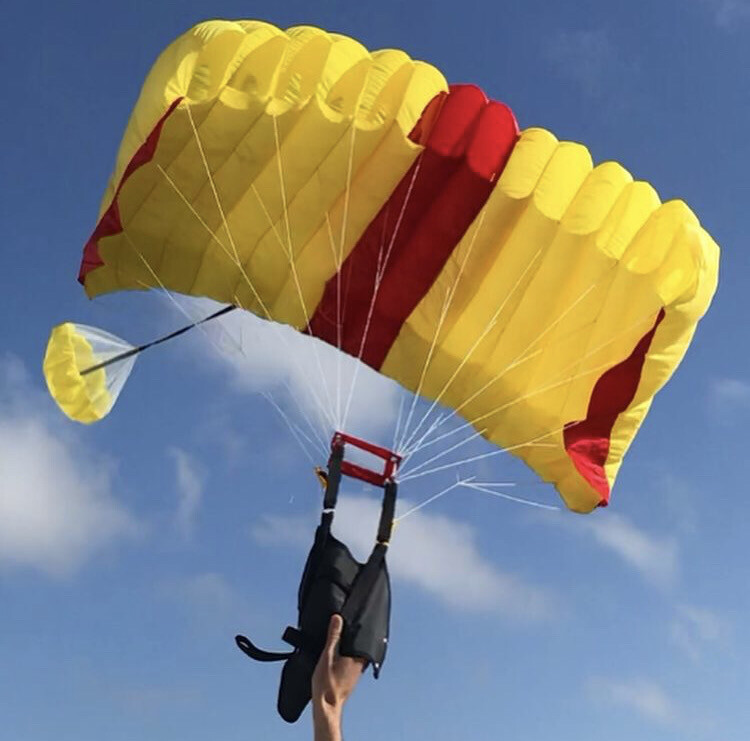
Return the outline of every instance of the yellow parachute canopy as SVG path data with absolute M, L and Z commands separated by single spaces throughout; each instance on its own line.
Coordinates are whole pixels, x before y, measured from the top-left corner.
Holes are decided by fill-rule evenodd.
M 396 50 L 370 52 L 355 40 L 309 27 L 281 29 L 256 21 L 209 21 L 189 30 L 162 53 L 146 80 L 124 135 L 95 230 L 85 249 L 80 278 L 90 296 L 125 289 L 162 288 L 235 305 L 320 338 L 400 382 L 407 389 L 453 408 L 488 439 L 520 456 L 545 480 L 554 483 L 570 508 L 584 512 L 606 503 L 620 464 L 654 397 L 680 362 L 717 286 L 718 248 L 691 210 L 680 200 L 662 204 L 655 190 L 612 161 L 595 166 L 587 149 L 538 128 L 520 131 L 510 110 L 470 85 L 448 86 L 439 71 Z M 69 394 L 71 416 L 96 418 L 105 413 L 106 374 L 88 381 L 74 374 L 72 361 L 52 392 Z

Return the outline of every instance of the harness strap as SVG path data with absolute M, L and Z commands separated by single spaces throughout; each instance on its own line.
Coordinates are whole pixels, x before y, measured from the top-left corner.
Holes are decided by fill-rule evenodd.
M 309 635 L 294 627 L 288 626 L 283 633 L 282 640 L 297 649 L 304 650 L 314 654 L 320 651 L 322 647 L 319 643 L 313 640 Z
M 344 449 L 343 445 L 333 445 L 330 460 L 329 458 L 327 484 L 324 497 L 323 508 L 323 512 L 334 510 L 336 506 L 341 477 L 341 469 L 344 453 Z
M 271 652 L 260 649 L 253 644 L 248 638 L 242 635 L 236 635 L 235 640 L 238 647 L 247 655 L 255 660 L 263 662 L 273 662 L 286 660 L 294 655 L 295 651 L 287 652 Z
M 397 494 L 397 484 L 393 481 L 389 481 L 385 484 L 381 510 L 381 514 L 378 528 L 377 539 L 378 543 L 387 545 L 390 540 L 393 527 Z

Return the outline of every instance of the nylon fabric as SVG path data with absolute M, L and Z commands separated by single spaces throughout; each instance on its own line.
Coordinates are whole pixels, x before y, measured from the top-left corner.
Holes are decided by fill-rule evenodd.
M 133 348 L 131 345 L 115 336 L 96 328 L 68 322 L 53 328 L 48 343 L 43 364 L 43 371 L 49 392 L 66 415 L 75 421 L 88 424 L 98 421 L 108 414 L 116 400 L 135 362 L 135 358 L 128 358 L 117 364 L 88 373 L 84 371 Z
M 595 166 L 587 149 L 536 127 L 518 133 L 512 113 L 471 85 L 449 89 L 440 71 L 397 50 L 370 52 L 354 40 L 304 25 L 284 31 L 258 21 L 212 21 L 198 25 L 164 51 L 148 76 L 125 133 L 92 240 L 87 247 L 80 276 L 90 297 L 115 290 L 159 287 L 227 302 L 320 336 L 354 354 L 409 389 L 451 407 L 490 441 L 520 456 L 544 480 L 555 484 L 569 508 L 583 513 L 607 503 L 619 467 L 656 394 L 677 368 L 717 287 L 719 249 L 682 201 L 661 202 L 655 190 L 612 161 Z M 378 256 L 392 242 L 394 259 L 377 282 Z M 618 405 L 592 403 L 596 387 L 610 389 Z M 591 414 L 606 407 L 605 419 L 593 424 Z
M 409 388 L 415 387 L 432 343 L 447 292 L 456 287 L 423 384 L 423 394 L 456 409 L 491 441 L 512 449 L 546 480 L 555 483 L 569 508 L 584 512 L 606 503 L 621 460 L 648 409 L 649 400 L 668 379 L 687 349 L 696 321 L 707 309 L 718 277 L 718 248 L 683 202 L 661 203 L 652 187 L 635 181 L 621 166 L 608 162 L 593 168 L 588 151 L 580 145 L 557 141 L 549 132 L 533 129 L 524 131 L 493 193 L 423 300 L 407 320 L 380 370 Z M 620 412 L 612 427 L 605 467 L 607 481 L 601 485 L 583 476 L 565 447 L 564 429 L 587 416 L 587 408 L 598 379 L 610 368 L 625 360 L 649 331 L 662 309 L 665 313 L 633 382 L 637 390 L 630 404 Z

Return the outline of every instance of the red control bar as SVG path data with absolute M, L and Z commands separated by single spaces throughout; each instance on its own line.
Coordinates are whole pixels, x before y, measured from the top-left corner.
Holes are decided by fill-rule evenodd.
M 347 445 L 355 447 L 382 459 L 384 463 L 382 472 L 378 472 L 342 459 L 341 468 L 341 473 L 377 486 L 384 486 L 387 482 L 392 481 L 401 461 L 402 457 L 392 451 L 341 432 L 335 432 L 331 442 L 331 449 L 343 448 Z

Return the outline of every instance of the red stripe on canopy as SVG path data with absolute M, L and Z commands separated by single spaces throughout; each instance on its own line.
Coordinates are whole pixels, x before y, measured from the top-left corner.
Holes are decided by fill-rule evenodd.
M 340 273 L 329 280 L 308 329 L 314 335 L 360 359 L 379 370 L 407 318 L 427 293 L 461 239 L 486 202 L 518 139 L 518 127 L 512 112 L 504 104 L 489 100 L 477 86 L 457 85 L 431 102 L 409 138 L 426 147 L 361 237 L 342 265 Z
M 78 281 L 84 285 L 87 273 L 105 264 L 99 254 L 99 247 L 98 243 L 100 239 L 123 232 L 119 209 L 118 197 L 125 183 L 137 169 L 151 161 L 156 150 L 164 123 L 177 107 L 183 98 L 175 99 L 131 159 L 121 178 L 111 203 L 102 216 L 85 246 L 79 272 Z
M 604 467 L 609 453 L 612 430 L 619 414 L 628 408 L 635 396 L 641 377 L 645 358 L 657 329 L 666 314 L 662 308 L 653 327 L 638 343 L 628 358 L 606 371 L 597 381 L 592 392 L 586 418 L 566 425 L 564 432 L 564 442 L 567 453 L 581 475 L 601 497 L 599 506 L 607 506 L 610 494 L 610 486 Z

